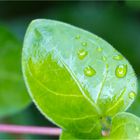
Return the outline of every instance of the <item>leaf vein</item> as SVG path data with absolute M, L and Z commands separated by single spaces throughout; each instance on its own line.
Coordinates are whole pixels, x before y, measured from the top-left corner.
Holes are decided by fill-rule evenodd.
M 96 101 L 97 103 L 101 95 L 105 82 L 107 78 L 108 72 L 108 64 L 106 64 L 106 70 L 105 75 L 102 82 L 101 83 L 101 87 L 97 97 L 97 99 Z
M 75 95 L 71 94 L 67 95 L 60 93 L 55 92 L 50 89 L 47 87 L 42 83 L 34 76 L 33 75 L 33 74 L 30 68 L 29 63 L 28 66 L 29 73 L 36 82 L 42 87 L 49 92 L 50 92 L 55 95 L 58 96 L 72 97 L 82 97 L 82 95 Z

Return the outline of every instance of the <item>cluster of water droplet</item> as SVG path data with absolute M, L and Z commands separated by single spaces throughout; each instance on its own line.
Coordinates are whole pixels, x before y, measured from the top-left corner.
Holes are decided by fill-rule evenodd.
M 95 69 L 90 66 L 86 66 L 88 67 L 85 67 L 84 72 L 85 76 L 86 76 L 90 77 L 95 75 L 96 73 Z M 85 49 L 82 49 L 78 50 L 77 54 L 79 59 L 82 60 L 88 55 L 88 53 Z M 85 47 L 88 45 L 87 42 L 82 42 L 81 45 Z M 79 40 L 80 38 L 80 37 L 78 34 L 75 38 Z
M 115 74 L 117 78 L 124 78 L 126 76 L 127 72 L 127 64 L 121 64 L 117 66 L 115 70 Z M 88 54 L 88 51 L 86 51 L 86 47 L 88 46 L 88 43 L 86 42 L 81 42 L 81 44 L 84 48 L 85 46 L 84 50 L 83 48 L 78 50 L 77 54 L 79 59 L 81 60 L 85 59 Z M 83 71 L 85 76 L 90 77 L 94 76 L 96 75 L 96 71 L 93 67 L 89 65 L 90 66 L 85 67 L 85 69 Z M 122 55 L 121 54 L 117 54 L 112 57 L 112 58 L 117 61 L 123 60 L 124 59 Z M 132 91 L 131 91 L 128 96 L 130 99 L 135 99 L 136 95 L 136 93 Z M 98 52 L 102 52 L 103 50 L 104 49 L 98 46 L 96 49 Z M 102 56 L 102 58 L 101 59 L 105 62 L 107 60 L 106 56 Z M 80 40 L 80 35 L 78 35 L 74 38 L 77 40 Z M 116 52 L 116 50 L 113 51 Z

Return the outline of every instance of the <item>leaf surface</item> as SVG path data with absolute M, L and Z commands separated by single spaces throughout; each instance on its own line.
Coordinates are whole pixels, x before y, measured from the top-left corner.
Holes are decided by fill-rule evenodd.
M 64 129 L 68 129 L 72 133 L 76 134 L 79 133 L 90 138 L 99 138 L 101 135 L 101 130 L 102 126 L 100 122 L 101 117 L 108 116 L 112 116 L 118 112 L 124 111 L 131 105 L 135 98 L 137 90 L 136 77 L 132 67 L 126 59 L 108 43 L 99 37 L 91 33 L 70 25 L 60 22 L 51 20 L 39 19 L 41 20 L 36 20 L 31 23 L 26 33 L 23 50 L 22 59 L 22 65 L 24 77 L 27 86 L 30 94 L 35 103 L 42 113 L 52 121 Z M 98 130 L 93 132 L 93 130 Z

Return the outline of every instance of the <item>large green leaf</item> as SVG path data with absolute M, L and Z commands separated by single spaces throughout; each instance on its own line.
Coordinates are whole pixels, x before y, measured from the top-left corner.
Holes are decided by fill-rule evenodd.
M 22 109 L 29 104 L 30 100 L 29 95 L 28 95 L 25 87 L 24 82 L 22 78 L 21 65 L 21 44 L 15 36 L 5 28 L 4 27 L 0 27 L 0 117 L 5 117 L 3 116 L 9 115 L 18 111 Z
M 83 30 L 67 24 L 55 21 L 41 19 L 43 20 L 36 20 L 31 23 L 27 31 L 25 38 L 22 57 L 22 63 L 24 76 L 30 95 L 41 112 L 52 121 L 64 129 L 79 136 L 89 138 L 99 138 L 101 135 L 101 129 L 103 128 L 102 119 L 108 116 L 112 116 L 118 112 L 124 111 L 131 105 L 135 98 L 137 90 L 136 77 L 134 72 L 131 66 L 127 60 L 109 44 L 102 39 L 95 35 Z
M 124 113 L 119 113 L 115 116 L 113 117 L 112 124 L 112 130 L 110 136 L 111 139 L 123 139 L 138 140 L 140 139 L 140 118 L 137 117 L 129 113 L 122 112 Z

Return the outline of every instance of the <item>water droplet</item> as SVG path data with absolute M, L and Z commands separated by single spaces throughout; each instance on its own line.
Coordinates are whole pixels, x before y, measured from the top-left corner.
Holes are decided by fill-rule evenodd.
M 115 50 L 114 48 L 113 52 L 117 52 L 116 48 Z
M 131 86 L 134 87 L 135 87 L 135 83 L 132 83 Z
M 118 65 L 115 71 L 115 73 L 118 78 L 122 78 L 126 76 L 127 70 L 127 65 L 123 65 L 125 64 L 121 65 Z
M 113 59 L 116 60 L 122 60 L 123 58 L 124 57 L 120 54 L 113 56 Z
M 82 42 L 82 46 L 87 46 L 87 42 Z
M 101 47 L 97 47 L 97 51 L 100 52 L 103 50 Z
M 136 95 L 136 93 L 132 91 L 129 93 L 129 98 L 131 99 L 135 99 Z
M 106 68 L 109 69 L 109 64 L 106 64 Z
M 90 66 L 86 67 L 84 70 L 84 74 L 89 77 L 94 76 L 96 73 L 95 69 L 94 69 Z
M 127 78 L 128 82 L 132 81 L 129 79 L 128 79 Z
M 81 60 L 85 58 L 87 56 L 88 52 L 83 49 L 82 49 L 80 50 L 79 50 L 77 54 L 78 54 L 79 59 L 81 59 Z
M 105 61 L 108 59 L 104 56 L 102 56 L 102 60 Z
M 41 38 L 42 36 L 39 30 L 37 28 L 34 30 L 36 36 L 38 37 L 36 38 Z
M 108 129 L 109 130 L 104 130 L 104 128 L 101 132 L 102 136 L 106 137 L 110 135 L 110 130 Z
M 80 35 L 78 35 L 74 38 L 76 39 L 80 39 Z

